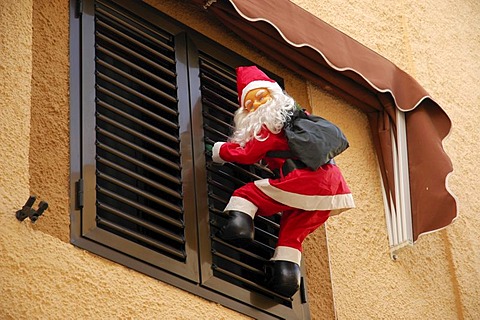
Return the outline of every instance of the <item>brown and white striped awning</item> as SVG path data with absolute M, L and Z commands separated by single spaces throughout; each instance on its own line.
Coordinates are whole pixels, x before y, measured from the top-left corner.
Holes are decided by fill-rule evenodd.
M 415 80 L 391 62 L 288 0 L 265 0 L 260 2 L 255 0 L 219 0 L 215 1 L 191 0 L 197 4 L 203 6 L 226 26 L 236 33 L 243 39 L 262 50 L 267 55 L 324 89 L 342 98 L 364 111 L 369 119 L 386 192 L 391 194 L 395 187 L 392 153 L 391 128 L 396 126 L 396 115 L 397 109 L 405 112 L 413 233 L 414 241 L 421 234 L 437 230 L 449 225 L 457 216 L 456 200 L 447 188 L 447 176 L 453 169 L 452 164 L 442 145 L 442 140 L 450 133 L 451 121 L 445 112 Z

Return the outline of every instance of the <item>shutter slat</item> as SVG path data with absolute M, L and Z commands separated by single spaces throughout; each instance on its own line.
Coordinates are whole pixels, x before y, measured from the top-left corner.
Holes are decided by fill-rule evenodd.
M 236 189 L 232 188 L 228 188 L 225 184 L 220 183 L 216 180 L 211 177 L 208 177 L 207 179 L 207 183 L 212 186 L 222 190 L 223 191 L 228 192 L 230 195 Z
M 203 99 L 207 100 L 208 101 L 218 101 L 221 103 L 218 105 L 222 105 L 225 107 L 224 108 L 228 106 L 231 110 L 236 110 L 238 106 L 238 103 L 234 101 L 226 99 L 225 97 L 219 94 L 211 88 L 202 85 L 202 93 Z
M 121 234 L 127 235 L 137 240 L 141 241 L 177 257 L 183 259 L 187 258 L 184 252 L 177 250 L 145 236 L 140 233 L 135 232 L 127 228 L 109 221 L 100 217 L 96 219 L 99 225 L 102 225 L 114 230 Z
M 145 198 L 155 202 L 165 207 L 170 210 L 179 214 L 182 214 L 182 208 L 174 205 L 169 202 L 147 192 L 141 189 L 128 184 L 121 181 L 107 174 L 97 171 L 97 178 L 105 180 L 134 193 Z
M 185 240 L 180 236 L 171 232 L 167 229 L 161 228 L 153 224 L 146 221 L 140 219 L 131 215 L 126 214 L 108 205 L 98 202 L 97 206 L 101 209 L 105 210 L 121 218 L 131 222 L 141 227 L 143 227 L 155 232 L 156 233 L 171 239 L 180 244 L 184 244 Z
M 231 182 L 238 186 L 242 186 L 245 182 L 239 178 L 231 175 L 231 174 L 222 170 L 224 168 L 217 168 L 218 166 L 211 165 L 207 165 L 208 174 L 209 173 L 213 173 L 217 175 L 220 179 L 227 179 Z M 232 166 L 230 163 L 228 167 Z M 216 177 L 211 177 L 214 178 Z
M 209 132 L 215 133 L 226 140 L 228 139 L 229 135 L 222 132 L 217 128 L 211 126 L 213 125 L 216 126 L 221 126 L 229 129 L 229 131 L 233 131 L 234 127 L 234 126 L 224 121 L 207 113 L 204 114 L 204 119 L 211 121 L 212 123 L 210 126 L 206 127 L 206 130 L 211 131 Z
M 171 225 L 176 228 L 183 228 L 184 224 L 180 221 L 167 216 L 158 211 L 156 211 L 147 206 L 143 205 L 121 196 L 117 193 L 112 192 L 107 189 L 97 186 L 97 190 L 98 192 L 127 205 L 134 208 L 146 213 L 153 217 L 161 220 Z
M 163 60 L 171 64 L 175 63 L 174 59 L 172 59 L 162 54 L 158 51 L 151 47 L 146 45 L 143 43 L 131 37 L 117 29 L 109 25 L 102 21 L 97 20 L 97 26 L 104 28 L 110 32 L 122 38 L 126 42 L 128 42 L 134 45 L 140 49 L 142 49 L 153 55 L 158 57 L 161 60 Z M 106 37 L 99 32 L 98 31 L 97 37 L 105 39 Z M 168 48 L 169 50 L 173 52 L 172 48 Z
M 126 55 L 131 58 L 135 58 L 152 67 L 159 70 L 167 76 L 172 77 L 172 78 L 176 76 L 174 72 L 168 69 L 154 61 L 138 53 L 134 50 L 127 47 L 119 42 L 109 38 L 101 34 L 97 34 L 98 40 L 102 40 L 108 43 L 110 47 L 115 47 L 121 50 Z
M 124 58 L 108 49 L 101 46 L 102 45 L 97 45 L 97 50 L 112 58 L 113 58 L 117 61 L 121 62 L 125 65 L 132 69 L 133 69 L 150 78 L 153 79 L 169 89 L 175 90 L 176 89 L 175 85 L 158 76 L 151 72 Z
M 224 65 L 218 62 L 214 59 L 210 59 L 209 54 L 201 53 L 200 65 L 202 70 L 202 74 L 215 74 L 220 77 L 231 83 L 236 83 L 236 76 L 232 68 L 225 67 Z
M 122 111 L 115 107 L 101 100 L 98 100 L 97 103 L 98 106 L 101 106 L 113 112 L 114 112 L 125 119 L 127 119 L 139 125 L 143 128 L 147 129 L 171 141 L 178 143 L 179 139 L 175 136 L 168 134 L 164 131 L 144 121 L 143 121 L 136 117 L 126 112 Z
M 146 89 L 172 102 L 176 103 L 177 101 L 175 97 L 173 97 L 151 85 L 135 77 L 128 73 L 121 70 L 121 69 L 117 68 L 106 62 L 97 57 L 96 60 L 98 66 L 100 65 L 121 76 L 128 80 L 141 87 L 136 90 Z
M 249 286 L 252 287 L 261 292 L 263 292 L 276 297 L 283 300 L 287 301 L 291 301 L 291 299 L 280 295 L 276 293 L 269 290 L 265 289 L 265 287 L 260 285 L 255 282 L 246 279 L 234 273 L 222 268 L 215 265 L 211 267 L 216 271 L 226 275 L 232 278 L 244 283 Z
M 218 89 L 216 90 L 221 90 L 225 91 L 229 94 L 236 97 L 237 95 L 237 91 L 235 90 L 233 90 L 228 87 L 217 81 L 213 78 L 203 73 L 202 74 L 201 79 L 206 87 L 206 88 L 211 87 Z
M 144 176 L 131 171 L 120 165 L 114 163 L 110 161 L 99 156 L 97 156 L 96 159 L 98 163 L 101 163 L 109 167 L 130 177 L 146 184 L 164 192 L 178 199 L 182 199 L 181 194 L 156 182 L 147 178 Z
M 158 169 L 154 167 L 125 154 L 100 142 L 97 142 L 97 147 L 107 152 L 127 161 L 131 163 L 140 168 L 145 169 L 153 173 L 158 176 L 176 184 L 180 187 L 181 183 L 180 179 L 172 175 Z
M 176 163 L 169 161 L 163 157 L 159 156 L 159 155 L 139 146 L 108 131 L 98 127 L 96 129 L 99 134 L 105 136 L 134 150 L 141 153 L 146 156 L 150 157 L 150 158 L 155 160 L 176 170 L 181 170 L 180 166 Z
M 238 260 L 230 257 L 215 250 L 214 251 L 213 249 L 212 254 L 218 257 L 229 261 L 245 269 L 258 274 L 258 275 L 263 276 L 263 272 L 258 269 L 255 268 L 250 265 L 249 265 Z
M 136 111 L 141 113 L 148 118 L 160 123 L 164 127 L 178 131 L 180 127 L 176 123 L 169 121 L 163 117 L 151 111 L 150 111 L 143 107 L 107 89 L 99 85 L 97 87 L 97 92 L 103 94 L 116 100 L 129 107 Z
M 229 111 L 223 107 L 219 105 L 205 99 L 203 102 L 205 108 L 206 107 L 213 108 L 215 111 L 221 114 L 226 117 L 231 118 L 233 118 L 234 114 L 234 113 Z M 230 126 L 232 125 L 229 123 L 225 123 L 225 125 Z M 209 113 L 204 113 L 204 116 L 207 116 L 208 114 Z
M 158 108 L 162 111 L 169 113 L 171 115 L 177 116 L 178 112 L 155 100 L 151 98 L 146 95 L 139 92 L 106 75 L 99 73 L 98 72 L 97 77 L 108 82 L 117 87 L 122 91 L 138 98 L 153 106 Z
M 173 48 L 165 43 L 166 42 L 170 41 L 170 36 L 159 30 L 151 28 L 141 22 L 132 15 L 127 15 L 111 6 L 106 3 L 102 3 L 101 5 L 97 6 L 96 11 L 98 17 L 102 15 L 107 16 L 112 20 L 117 22 L 129 29 L 134 30 L 144 38 L 147 38 L 151 41 L 173 52 L 174 50 Z M 152 36 L 136 27 L 135 28 L 135 24 L 140 24 L 143 29 L 149 31 L 152 35 Z M 102 8 L 105 7 L 108 11 Z
M 180 156 L 178 151 L 149 137 L 122 124 L 117 121 L 111 119 L 111 118 L 99 113 L 97 115 L 97 119 L 108 123 L 124 132 L 128 133 L 140 139 L 145 143 L 155 146 L 163 151 L 176 156 Z M 175 140 L 179 142 L 178 139 Z M 171 138 L 174 139 L 176 138 Z

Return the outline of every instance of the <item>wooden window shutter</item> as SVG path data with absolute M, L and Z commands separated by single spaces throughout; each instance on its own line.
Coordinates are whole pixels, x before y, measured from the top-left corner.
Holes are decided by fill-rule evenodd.
M 86 54 L 93 63 L 86 63 L 84 68 L 83 141 L 83 181 L 85 198 L 91 200 L 85 202 L 82 226 L 83 236 L 151 264 L 198 281 L 198 262 L 197 251 L 192 248 L 196 243 L 194 191 L 186 181 L 193 178 L 188 174 L 192 169 L 191 154 L 191 142 L 188 135 L 180 136 L 180 132 L 190 132 L 189 126 L 183 127 L 179 120 L 183 112 L 188 113 L 188 101 L 182 101 L 177 95 L 177 88 L 188 88 L 185 66 L 177 62 L 176 52 L 185 52 L 185 36 L 178 35 L 178 30 L 159 27 L 110 1 L 96 1 L 92 18 L 84 17 L 84 23 L 90 22 L 95 31 L 92 45 L 87 47 Z
M 230 163 L 222 165 L 214 164 L 211 160 L 211 156 L 208 152 L 205 156 L 206 178 L 196 180 L 207 185 L 208 213 L 208 229 L 200 227 L 200 244 L 203 250 L 200 257 L 203 265 L 208 264 L 210 268 L 202 268 L 202 283 L 209 288 L 220 290 L 241 301 L 246 301 L 256 307 L 291 319 L 304 318 L 308 311 L 305 302 L 304 280 L 302 278 L 302 289 L 291 299 L 279 295 L 267 289 L 263 283 L 264 276 L 263 265 L 273 254 L 279 231 L 280 214 L 270 217 L 256 216 L 255 221 L 255 243 L 242 250 L 225 242 L 214 235 L 224 222 L 226 217 L 223 210 L 234 190 L 248 182 L 263 178 L 273 177 L 273 173 L 268 169 L 258 164 L 247 166 Z M 202 117 L 204 132 L 203 138 L 206 144 L 212 144 L 217 141 L 226 141 L 232 132 L 233 116 L 238 107 L 235 66 L 252 63 L 239 58 L 233 65 L 226 64 L 226 56 L 232 56 L 217 50 L 209 50 L 209 45 L 200 45 L 198 65 L 202 106 Z M 269 73 L 270 77 L 283 85 L 283 80 L 274 74 Z M 207 212 L 206 208 L 199 212 Z M 208 250 L 212 254 L 205 254 Z
M 243 166 L 230 163 L 220 166 L 213 164 L 210 155 L 205 150 L 205 143 L 227 140 L 232 131 L 233 115 L 238 105 L 237 99 L 235 67 L 252 63 L 141 2 L 122 0 L 83 1 L 79 44 L 78 74 L 78 94 L 72 89 L 72 128 L 77 127 L 81 135 L 72 138 L 72 177 L 74 184 L 75 209 L 72 214 L 72 243 L 188 291 L 260 319 L 304 319 L 310 317 L 303 289 L 291 299 L 277 295 L 263 286 L 263 264 L 273 253 L 279 229 L 279 216 L 255 218 L 256 235 L 254 244 L 245 249 L 237 249 L 214 236 L 225 219 L 223 210 L 234 190 L 249 181 L 273 176 L 269 170 L 259 165 Z M 272 78 L 283 84 L 282 78 L 270 73 Z

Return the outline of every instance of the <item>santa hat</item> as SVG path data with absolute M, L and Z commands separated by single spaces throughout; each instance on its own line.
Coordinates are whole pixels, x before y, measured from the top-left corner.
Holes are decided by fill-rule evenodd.
M 237 88 L 239 100 L 240 107 L 244 107 L 244 99 L 247 93 L 251 90 L 259 88 L 266 88 L 272 91 L 278 91 L 282 92 L 281 88 L 275 80 L 271 79 L 263 72 L 255 66 L 243 66 L 236 69 L 237 77 Z

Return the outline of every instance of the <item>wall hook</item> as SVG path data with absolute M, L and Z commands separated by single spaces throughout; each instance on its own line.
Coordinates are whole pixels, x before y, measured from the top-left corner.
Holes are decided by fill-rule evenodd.
M 28 217 L 32 222 L 36 222 L 36 221 L 43 213 L 48 207 L 48 203 L 44 201 L 40 202 L 37 210 L 33 209 L 32 207 L 34 203 L 36 200 L 36 196 L 31 195 L 29 198 L 26 202 L 22 209 L 17 211 L 16 213 L 16 217 L 19 221 L 23 221 L 24 220 Z

